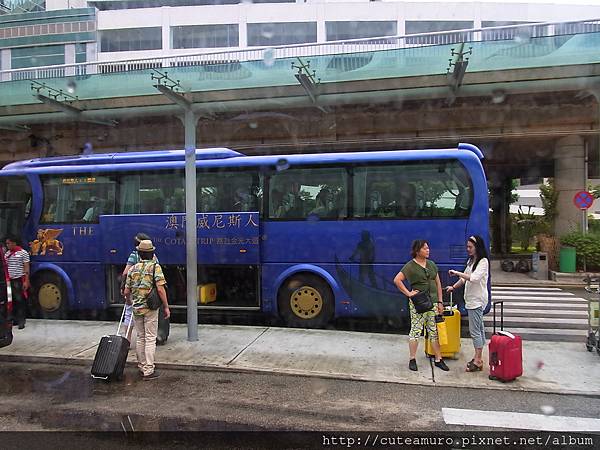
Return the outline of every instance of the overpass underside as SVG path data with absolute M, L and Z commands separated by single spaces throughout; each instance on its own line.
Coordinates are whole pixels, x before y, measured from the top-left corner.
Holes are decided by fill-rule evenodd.
M 197 133 L 198 147 L 226 146 L 249 154 L 257 154 L 453 147 L 459 142 L 474 143 L 483 150 L 492 194 L 503 199 L 512 178 L 557 177 L 557 188 L 561 193 L 561 203 L 565 208 L 557 222 L 557 235 L 574 228 L 581 219 L 579 212 L 567 210 L 571 193 L 586 187 L 585 158 L 589 161 L 589 176 L 598 175 L 598 153 L 600 64 L 589 64 L 467 72 L 458 84 L 453 84 L 447 75 L 406 76 L 320 83 L 312 93 L 299 84 L 190 92 L 182 94 L 199 118 Z M 157 92 L 71 101 L 64 107 L 54 102 L 29 101 L 19 104 L 0 106 L 0 159 L 5 162 L 34 157 L 77 154 L 90 145 L 96 152 L 180 148 L 184 145 L 183 125 L 179 117 L 182 111 L 168 97 Z M 53 85 L 54 89 L 77 89 L 77 77 L 66 77 Z M 502 200 L 493 204 L 495 216 L 508 217 L 508 204 Z M 509 242 L 505 239 L 496 243 L 496 251 L 508 251 Z M 30 86 L 25 82 L 15 88 L 29 90 Z M 151 83 L 149 75 L 139 82 Z

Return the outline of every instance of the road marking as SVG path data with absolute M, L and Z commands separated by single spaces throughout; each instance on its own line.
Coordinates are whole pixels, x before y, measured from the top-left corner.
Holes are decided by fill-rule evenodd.
M 582 303 L 572 303 L 568 304 L 562 303 L 554 303 L 535 301 L 537 302 L 519 301 L 513 301 L 515 300 L 506 303 L 505 306 L 506 307 L 510 306 L 510 308 L 530 307 L 541 308 L 546 307 L 558 309 L 566 309 L 564 308 L 573 309 L 580 309 L 587 310 L 589 305 Z
M 580 417 L 558 416 L 549 416 L 541 414 L 495 411 L 488 411 L 448 408 L 442 408 L 442 413 L 445 424 L 501 428 L 543 431 L 570 432 L 600 432 L 600 419 Z
M 568 297 L 575 296 L 575 294 L 567 292 L 546 292 L 523 290 L 518 291 L 514 290 L 492 289 L 492 294 L 515 295 L 520 295 L 518 294 L 527 295 L 534 295 L 548 297 L 554 297 L 558 296 L 561 297 L 567 296 Z
M 518 335 L 536 335 L 572 336 L 576 336 L 585 338 L 587 333 L 585 329 L 559 328 L 539 328 L 513 327 L 511 326 L 509 330 L 512 333 Z M 494 327 L 487 324 L 485 324 L 485 331 L 491 333 L 492 333 Z
M 509 290 L 517 290 L 538 291 L 560 291 L 563 289 L 557 288 L 538 288 L 540 287 L 532 288 L 524 286 L 519 287 L 501 286 L 494 286 L 496 287 L 492 287 L 492 290 L 496 289 Z
M 586 299 L 575 297 L 560 297 L 540 296 L 523 294 L 521 295 L 497 295 L 496 293 L 492 293 L 492 300 L 517 300 L 521 299 L 530 300 L 535 300 L 552 301 L 570 303 L 587 303 Z
M 546 309 L 542 310 L 536 309 L 512 309 L 505 307 L 504 312 L 506 318 L 511 316 L 516 317 L 543 316 L 562 316 L 566 315 L 571 316 L 577 316 L 587 318 L 588 314 L 586 310 L 555 309 Z

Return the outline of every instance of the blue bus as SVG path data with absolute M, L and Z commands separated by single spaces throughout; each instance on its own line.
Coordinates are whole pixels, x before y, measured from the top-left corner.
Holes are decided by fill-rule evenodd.
M 393 277 L 408 259 L 412 239 L 428 239 L 432 258 L 438 264 L 443 284 L 448 282 L 447 269 L 463 269 L 466 258 L 465 238 L 476 233 L 488 240 L 488 188 L 482 164 L 483 153 L 474 145 L 462 144 L 450 149 L 387 151 L 273 156 L 247 156 L 226 148 L 197 150 L 197 227 L 199 310 L 254 311 L 281 317 L 289 327 L 322 327 L 336 317 L 368 317 L 404 319 L 408 316 L 407 301 L 392 284 Z M 124 304 L 119 292 L 119 278 L 132 246 L 134 234 L 144 232 L 152 237 L 167 279 L 169 299 L 174 309 L 186 307 L 185 238 L 184 151 L 178 150 L 85 155 L 34 159 L 10 164 L 0 170 L 0 234 L 20 235 L 32 256 L 32 295 L 35 316 L 61 318 L 76 310 L 102 310 Z

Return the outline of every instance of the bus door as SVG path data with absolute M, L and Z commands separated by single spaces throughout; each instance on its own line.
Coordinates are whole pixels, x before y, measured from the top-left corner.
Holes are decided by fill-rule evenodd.
M 25 214 L 25 204 L 21 202 L 0 202 L 0 236 L 5 237 L 9 235 L 20 237 L 23 229 Z
M 198 279 L 197 294 L 199 307 L 207 309 L 258 309 L 260 305 L 259 300 L 259 268 L 260 256 L 259 233 L 260 225 L 258 212 L 225 212 L 221 213 L 198 213 L 196 217 L 198 266 Z M 165 274 L 168 286 L 169 301 L 174 307 L 185 308 L 187 304 L 186 293 L 186 262 L 185 215 L 180 213 L 172 214 L 125 215 L 101 216 L 100 221 L 102 240 L 103 262 L 116 269 L 113 275 L 114 284 L 118 286 L 117 278 L 133 248 L 134 236 L 139 232 L 144 232 L 150 236 L 156 249 L 155 253 Z M 113 303 L 122 303 L 115 294 Z

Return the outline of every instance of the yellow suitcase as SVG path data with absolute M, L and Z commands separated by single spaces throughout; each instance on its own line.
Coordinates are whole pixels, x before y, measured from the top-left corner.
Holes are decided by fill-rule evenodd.
M 450 307 L 446 307 L 443 314 L 444 320 L 446 325 L 448 340 L 447 344 L 441 346 L 442 358 L 458 359 L 461 348 L 461 315 L 459 310 L 452 305 L 452 294 L 451 292 L 450 303 Z M 428 356 L 434 356 L 433 349 L 429 340 L 426 337 L 425 352 Z
M 217 297 L 217 292 L 216 283 L 209 283 L 207 284 L 203 284 L 198 286 L 198 300 L 200 304 L 206 304 L 211 303 L 216 301 Z

